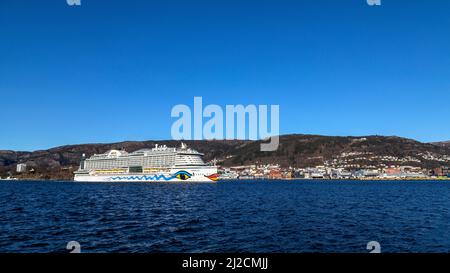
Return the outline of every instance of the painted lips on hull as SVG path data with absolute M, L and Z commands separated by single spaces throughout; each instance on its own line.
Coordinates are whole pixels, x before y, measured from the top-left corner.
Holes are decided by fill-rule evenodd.
M 204 176 L 206 177 L 213 181 L 217 181 L 219 179 L 219 175 L 217 173 L 215 174 L 210 175 L 208 176 Z

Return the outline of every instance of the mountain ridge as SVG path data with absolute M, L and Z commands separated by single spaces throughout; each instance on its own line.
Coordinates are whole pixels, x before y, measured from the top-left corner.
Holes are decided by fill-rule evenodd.
M 189 146 L 205 154 L 205 161 L 216 159 L 222 166 L 231 166 L 251 164 L 278 164 L 283 167 L 305 168 L 336 162 L 351 162 L 350 166 L 364 166 L 375 167 L 393 165 L 410 165 L 430 169 L 450 164 L 450 145 L 445 145 L 446 142 L 430 143 L 424 143 L 411 139 L 394 136 L 381 136 L 377 135 L 365 136 L 330 136 L 299 134 L 280 135 L 280 144 L 278 150 L 271 152 L 260 152 L 260 144 L 264 141 L 236 140 L 193 140 L 183 141 Z M 145 148 L 152 148 L 156 144 L 171 146 L 178 146 L 181 141 L 171 140 L 124 141 L 113 143 L 95 143 L 66 145 L 32 152 L 20 151 L 0 150 L 0 177 L 12 175 L 22 178 L 45 179 L 71 179 L 80 162 L 83 153 L 88 157 L 96 153 L 103 153 L 111 149 L 121 149 L 131 152 Z M 15 171 L 16 165 L 23 162 L 29 168 L 27 173 L 18 175 Z

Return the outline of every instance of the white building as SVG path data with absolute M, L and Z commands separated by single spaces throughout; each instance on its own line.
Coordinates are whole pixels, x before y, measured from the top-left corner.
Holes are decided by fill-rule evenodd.
M 27 166 L 26 164 L 20 163 L 22 164 L 17 164 L 16 171 L 17 173 L 21 173 L 26 172 Z

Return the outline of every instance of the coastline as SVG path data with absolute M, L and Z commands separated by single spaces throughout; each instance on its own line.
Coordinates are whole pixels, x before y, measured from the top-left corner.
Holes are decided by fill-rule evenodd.
M 265 178 L 243 179 L 220 179 L 214 182 L 183 181 L 177 182 L 153 182 L 149 181 L 145 182 L 133 181 L 128 182 L 126 181 L 97 181 L 85 182 L 63 179 L 34 179 L 28 178 L 26 179 L 0 179 L 0 182 L 12 182 L 10 183 L 19 182 L 55 182 L 62 183 L 60 182 L 83 183 L 90 183 L 121 184 L 127 184 L 131 183 L 138 184 L 214 184 L 220 182 L 230 183 L 242 181 L 245 182 L 264 182 L 271 183 L 278 182 L 297 181 L 320 182 L 337 182 L 352 181 L 356 182 L 360 181 L 369 182 L 378 182 L 382 181 L 387 182 L 405 182 L 409 181 L 416 182 L 444 182 L 449 181 L 450 183 L 450 178 L 403 178 L 399 179 L 385 178 L 361 178 L 339 179 L 330 179 L 326 178 L 322 179 L 302 178 L 293 178 L 273 179 Z

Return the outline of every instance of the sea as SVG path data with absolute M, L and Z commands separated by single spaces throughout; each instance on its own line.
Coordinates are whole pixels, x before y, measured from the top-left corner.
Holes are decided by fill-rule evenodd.
M 388 253 L 433 252 L 450 252 L 450 182 L 440 181 L 365 181 L 301 180 L 284 181 L 278 180 L 257 181 L 227 181 L 212 183 L 95 183 L 41 181 L 0 181 L 0 252 L 41 253 L 68 253 L 68 242 L 75 242 L 79 247 L 79 251 L 89 253 L 159 253 L 163 252 L 192 253 L 238 252 L 243 253 L 369 253 L 368 243 L 379 245 L 379 251 Z

